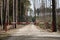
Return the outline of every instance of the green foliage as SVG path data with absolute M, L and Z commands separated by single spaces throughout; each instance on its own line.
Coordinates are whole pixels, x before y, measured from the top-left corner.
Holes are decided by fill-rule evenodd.
M 16 0 L 18 1 L 18 22 L 20 19 L 20 21 L 24 20 L 23 16 L 25 13 L 26 7 L 29 7 L 31 5 L 29 0 L 22 0 L 24 1 L 20 0 Z M 12 20 L 13 12 L 13 0 L 9 0 L 9 8 L 10 6 L 9 11 L 9 15 L 10 19 L 8 20 L 12 21 L 13 19 Z
M 30 8 L 28 7 L 31 5 L 29 0 L 17 0 L 18 2 L 18 21 L 21 20 L 21 21 L 25 21 L 25 16 L 24 18 L 26 7 Z M 12 22 L 13 18 L 13 0 L 9 0 L 9 21 Z M 7 10 L 3 9 L 3 22 L 5 22 L 5 19 L 6 11 Z M 1 25 L 1 20 L 0 22 Z M 15 1 L 16 0 L 14 0 L 14 1 Z M 0 18 L 1 19 L 1 16 Z
M 29 0 L 24 0 L 23 2 L 25 6 L 30 6 L 31 5 Z

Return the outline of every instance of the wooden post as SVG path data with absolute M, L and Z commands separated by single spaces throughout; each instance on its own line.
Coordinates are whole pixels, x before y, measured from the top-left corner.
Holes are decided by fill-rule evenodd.
M 54 0 L 52 0 L 52 31 L 55 32 L 57 31 L 56 24 L 56 1 Z

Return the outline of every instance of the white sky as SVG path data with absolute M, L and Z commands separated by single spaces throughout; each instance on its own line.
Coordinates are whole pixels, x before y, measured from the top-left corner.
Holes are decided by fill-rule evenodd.
M 41 6 L 41 0 L 34 0 L 30 0 L 31 4 L 30 8 L 31 7 L 34 11 L 34 7 L 33 2 L 35 1 L 35 8 L 40 8 Z M 48 6 L 44 5 L 46 6 L 44 7 L 50 7 L 50 4 L 51 0 L 47 0 L 47 3 L 46 1 L 46 0 L 44 0 L 45 4 L 48 4 L 46 5 Z M 58 8 L 60 8 L 60 0 L 56 0 L 57 9 Z M 31 14 L 34 16 L 34 13 Z M 30 15 L 29 11 L 28 14 L 29 15 Z M 52 4 L 52 3 L 51 2 L 51 4 Z
M 34 9 L 33 2 L 35 1 L 35 7 L 38 8 L 41 6 L 41 0 L 34 0 L 30 0 L 31 4 L 31 8 Z M 47 3 L 46 1 L 46 0 L 44 0 L 45 4 L 48 4 L 47 5 L 47 7 L 50 7 L 50 2 L 49 1 L 51 0 L 47 0 Z M 57 4 L 57 8 L 60 8 L 60 0 L 56 0 Z M 46 5 L 45 5 L 45 6 L 46 6 Z
M 33 1 L 31 0 L 30 0 L 31 4 L 30 8 L 31 7 L 33 9 L 34 9 L 33 5 Z

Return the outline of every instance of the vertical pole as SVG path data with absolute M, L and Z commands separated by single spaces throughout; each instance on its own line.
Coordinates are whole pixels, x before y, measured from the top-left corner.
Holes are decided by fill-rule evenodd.
M 52 31 L 55 32 L 57 31 L 56 26 L 56 1 L 54 0 L 52 0 Z

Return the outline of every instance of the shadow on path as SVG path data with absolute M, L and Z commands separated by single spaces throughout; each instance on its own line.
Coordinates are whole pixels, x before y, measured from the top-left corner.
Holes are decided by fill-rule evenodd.
M 41 37 L 31 36 L 25 35 L 27 36 L 24 35 L 20 35 L 22 36 L 10 36 L 2 40 L 60 40 L 60 38 L 58 37 Z

